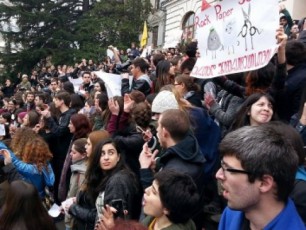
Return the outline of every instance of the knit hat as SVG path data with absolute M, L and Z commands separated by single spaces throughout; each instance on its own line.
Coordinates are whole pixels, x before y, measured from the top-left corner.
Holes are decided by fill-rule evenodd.
M 163 91 L 159 92 L 153 101 L 152 106 L 152 112 L 155 113 L 161 113 L 169 109 L 179 109 L 178 103 L 173 93 L 169 91 Z
M 20 112 L 18 115 L 18 117 L 22 120 L 23 120 L 25 116 L 27 113 L 28 112 Z

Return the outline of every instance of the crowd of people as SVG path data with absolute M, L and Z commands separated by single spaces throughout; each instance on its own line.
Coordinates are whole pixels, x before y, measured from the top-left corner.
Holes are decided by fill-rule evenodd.
M 52 65 L 33 70 L 31 75 L 19 74 L 13 82 L 7 78 L 1 89 L 0 130 L 0 230 L 15 229 L 56 229 L 55 222 L 64 219 L 65 229 L 99 230 L 122 229 L 178 230 L 229 229 L 305 229 L 306 219 L 306 173 L 305 169 L 306 117 L 306 23 L 304 18 L 295 24 L 287 10 L 281 5 L 280 27 L 276 32 L 278 52 L 265 67 L 252 71 L 209 79 L 200 79 L 189 76 L 200 54 L 195 41 L 189 43 L 184 54 L 173 48 L 163 52 L 157 50 L 140 58 L 141 52 L 133 43 L 127 54 L 109 45 L 114 56 L 99 64 L 84 59 L 73 67 L 64 65 L 56 67 Z M 121 96 L 108 97 L 106 83 L 98 77 L 97 71 L 122 75 Z M 61 208 L 62 214 L 54 220 L 47 214 L 48 202 L 57 203 Z M 73 79 L 82 79 L 82 84 L 77 88 L 73 83 Z M 128 76 L 133 75 L 132 83 Z

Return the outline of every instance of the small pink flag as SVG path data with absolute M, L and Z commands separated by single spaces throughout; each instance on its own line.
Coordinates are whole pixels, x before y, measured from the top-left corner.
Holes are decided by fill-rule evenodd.
M 201 11 L 203 11 L 210 7 L 210 5 L 206 0 L 202 0 L 202 4 Z

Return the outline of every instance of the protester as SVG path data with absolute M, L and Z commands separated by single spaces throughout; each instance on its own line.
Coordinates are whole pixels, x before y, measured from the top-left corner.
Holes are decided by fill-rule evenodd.
M 73 114 L 70 119 L 69 125 L 68 126 L 70 131 L 73 135 L 71 142 L 73 142 L 78 139 L 81 138 L 87 138 L 87 137 L 91 130 L 91 127 L 88 118 L 83 114 Z M 72 155 L 70 155 L 71 150 L 73 146 L 72 144 L 71 144 L 68 149 L 63 167 L 61 173 L 60 181 L 59 182 L 58 197 L 60 201 L 64 201 L 66 199 L 70 181 L 71 172 L 70 167 L 72 163 Z
M 55 186 L 54 191 L 56 195 L 58 192 L 58 189 L 61 173 L 64 163 L 70 144 L 73 135 L 70 132 L 68 127 L 70 120 L 70 118 L 75 111 L 71 110 L 69 107 L 71 100 L 69 93 L 65 92 L 60 92 L 54 96 L 54 103 L 55 107 L 60 111 L 60 115 L 57 123 L 57 119 L 51 114 L 52 110 L 51 109 L 51 105 L 49 108 L 42 111 L 39 111 L 46 120 L 45 121 L 50 130 L 50 132 L 57 140 L 57 148 L 54 152 L 55 154 L 52 161 L 52 165 L 55 175 Z M 55 198 L 57 199 L 57 194 Z
M 196 229 L 195 225 L 191 219 L 194 208 L 199 200 L 199 195 L 197 191 L 197 188 L 190 176 L 182 173 L 170 170 L 164 170 L 158 173 L 153 177 L 155 178 L 152 185 L 145 190 L 143 201 L 143 207 L 144 213 L 148 216 L 141 222 L 150 229 L 156 229 L 165 230 L 169 229 L 184 230 L 194 230 Z M 118 223 L 114 222 L 112 210 L 108 205 L 104 210 L 104 215 L 101 221 L 95 229 L 98 230 L 117 229 Z
M 306 222 L 306 200 L 304 199 L 304 195 L 306 192 L 306 180 L 305 157 L 305 153 L 304 148 L 303 141 L 301 137 L 296 130 L 292 127 L 279 121 L 275 121 L 264 125 L 270 127 L 271 127 L 280 133 L 282 133 L 286 139 L 288 139 L 292 145 L 298 157 L 299 162 L 298 165 L 298 169 L 295 176 L 295 180 L 293 189 L 290 195 L 290 197 L 293 201 L 298 212 L 305 225 Z
M 24 177 L 26 181 L 32 184 L 36 187 L 41 198 L 44 198 L 45 194 L 45 187 L 52 187 L 55 180 L 53 170 L 49 162 L 52 157 L 52 155 L 47 144 L 41 137 L 38 136 L 26 143 L 23 151 L 22 158 L 18 159 L 15 154 L 11 151 L 2 143 L 0 143 L 1 154 L 4 158 L 6 162 L 12 162 L 16 168 L 19 173 Z
M 72 204 L 69 209 L 69 213 L 75 218 L 76 229 L 93 229 L 96 221 L 101 217 L 102 211 L 102 207 L 107 204 L 111 205 L 116 200 L 120 200 L 125 210 L 128 210 L 128 217 L 137 219 L 139 217 L 140 199 L 138 198 L 139 188 L 135 175 L 126 167 L 115 144 L 109 139 L 99 143 L 92 154 L 93 156 L 92 161 L 89 161 L 88 168 L 86 172 L 86 182 L 78 194 L 76 199 L 76 203 Z
M 92 153 L 95 149 L 98 143 L 106 139 L 110 138 L 110 134 L 105 130 L 95 130 L 97 131 L 93 131 L 88 134 L 87 143 L 85 147 L 86 149 L 86 154 L 88 158 L 93 158 Z
M 277 116 L 275 112 L 274 113 L 275 104 L 273 98 L 268 94 L 259 93 L 255 93 L 248 97 L 237 112 L 236 114 L 236 118 L 234 120 L 230 129 L 230 131 L 232 131 L 239 128 L 247 125 L 256 126 L 266 123 L 272 120 L 276 120 Z
M 87 166 L 87 156 L 85 146 L 87 142 L 86 138 L 80 138 L 76 140 L 72 143 L 72 145 L 71 152 L 70 152 L 72 163 L 70 167 L 71 167 L 71 175 L 69 188 L 67 196 L 67 199 L 71 198 L 76 197 L 77 193 L 81 187 L 85 179 L 85 174 Z M 69 215 L 70 214 L 66 214 L 65 217 L 65 222 L 66 230 L 68 229 L 72 229 L 73 223 L 73 221 Z
M 152 184 L 153 176 L 152 166 L 156 172 L 160 170 L 171 169 L 176 171 L 185 173 L 192 177 L 196 184 L 199 192 L 202 195 L 205 180 L 204 165 L 205 159 L 199 148 L 198 142 L 190 130 L 190 122 L 186 112 L 176 109 L 168 109 L 161 114 L 158 120 L 157 134 L 160 145 L 164 150 L 159 158 L 155 163 L 155 157 L 158 152 L 156 151 L 152 152 L 149 148 L 147 143 L 144 144 L 143 149 L 139 157 L 140 167 L 140 176 L 143 187 L 145 189 Z M 194 209 L 193 212 L 198 230 L 201 227 L 203 219 L 199 217 L 201 212 L 199 206 L 203 205 L 203 201 L 204 197 L 202 196 L 202 200 Z
M 298 167 L 298 157 L 290 143 L 279 133 L 270 127 L 262 126 L 246 126 L 230 133 L 223 139 L 220 145 L 221 167 L 216 174 L 217 179 L 220 181 L 224 197 L 227 201 L 228 206 L 224 211 L 220 220 L 219 229 L 233 230 L 245 228 L 253 229 L 305 229 L 305 226 L 297 212 L 292 200 L 288 198 L 293 187 L 295 175 Z
M 128 76 L 123 78 L 122 81 L 122 86 L 121 91 L 123 96 L 127 93 L 131 92 L 131 90 L 138 90 L 145 94 L 146 96 L 150 94 L 152 90 L 152 83 L 150 79 L 147 74 L 148 68 L 149 68 L 149 64 L 142 58 L 136 58 L 136 59 L 132 61 L 131 70 L 131 72 L 133 76 L 133 81 L 131 87 L 129 84 L 129 80 Z

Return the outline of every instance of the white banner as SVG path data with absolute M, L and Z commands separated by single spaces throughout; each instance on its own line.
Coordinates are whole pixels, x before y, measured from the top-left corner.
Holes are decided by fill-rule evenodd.
M 235 73 L 258 69 L 266 65 L 270 60 L 277 50 L 276 39 L 276 30 L 279 26 L 279 11 L 278 0 L 227 0 L 210 7 L 204 11 L 200 11 L 195 17 L 196 37 L 198 41 L 198 45 L 201 56 L 197 61 L 195 66 L 192 71 L 191 76 L 199 78 L 210 78 Z
M 115 96 L 121 96 L 121 79 L 122 79 L 121 75 L 107 73 L 100 71 L 95 71 L 94 73 L 101 79 L 104 81 L 107 91 L 108 98 L 111 98 Z
M 69 76 L 69 81 L 73 84 L 75 92 L 78 92 L 80 88 L 80 86 L 81 86 L 83 82 L 82 77 L 81 77 L 74 79 L 70 77 Z

